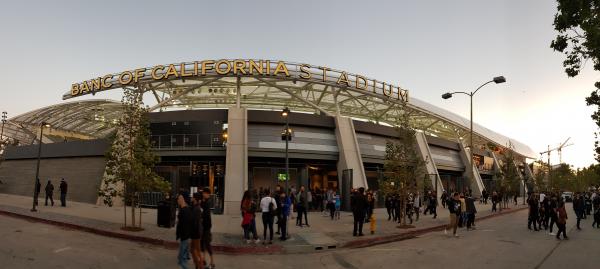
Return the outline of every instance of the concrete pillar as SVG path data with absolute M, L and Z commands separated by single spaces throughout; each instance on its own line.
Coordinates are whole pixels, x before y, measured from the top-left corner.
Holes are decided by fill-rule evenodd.
M 243 193 L 248 187 L 248 165 L 247 112 L 247 108 L 230 107 L 228 111 L 228 136 L 226 152 L 225 185 L 224 196 L 224 214 L 231 215 L 239 214 L 240 203 Z
M 368 188 L 366 177 L 359 146 L 358 147 L 357 137 L 351 117 L 335 116 L 336 129 L 335 133 L 339 152 L 339 158 L 337 167 L 338 173 L 338 182 L 341 182 L 342 172 L 346 169 L 352 169 L 353 188 L 357 188 L 361 187 Z
M 433 159 L 425 134 L 421 132 L 415 132 L 416 139 L 418 146 L 419 153 L 425 163 L 427 173 L 431 180 L 431 185 L 433 190 L 437 190 L 436 195 L 439 199 L 440 198 L 444 190 L 443 184 L 441 183 L 441 179 L 438 172 L 437 167 Z

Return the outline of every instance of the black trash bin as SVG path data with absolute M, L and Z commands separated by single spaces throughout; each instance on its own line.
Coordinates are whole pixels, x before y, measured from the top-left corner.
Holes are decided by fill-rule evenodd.
M 157 208 L 157 225 L 160 227 L 170 228 L 174 226 L 175 222 L 175 209 L 170 201 L 162 201 L 158 203 Z

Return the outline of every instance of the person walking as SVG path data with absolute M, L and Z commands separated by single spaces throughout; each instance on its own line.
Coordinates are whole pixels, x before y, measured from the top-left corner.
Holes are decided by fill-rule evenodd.
M 444 233 L 447 234 L 450 229 L 453 231 L 453 236 L 458 237 L 457 231 L 458 225 L 458 218 L 460 217 L 461 213 L 461 204 L 460 200 L 459 195 L 456 191 L 453 195 L 446 203 L 448 207 L 449 213 L 449 225 L 445 228 Z
M 364 194 L 364 187 L 360 187 L 353 197 L 352 202 L 352 209 L 354 220 L 353 232 L 353 236 L 364 236 L 363 231 L 362 233 L 367 207 L 367 200 Z
M 391 196 L 387 195 L 386 196 L 385 201 L 385 205 L 387 212 L 388 216 L 388 220 L 389 222 L 392 218 L 393 214 L 393 210 L 392 205 L 393 205 Z
M 330 188 L 326 195 L 327 202 L 326 205 L 328 210 L 329 208 L 329 211 L 331 219 L 332 220 L 334 219 L 335 209 L 335 198 L 334 200 L 335 191 L 331 189 Z
M 244 192 L 241 203 L 241 209 L 243 218 L 242 223 L 244 234 L 244 238 L 248 244 L 251 243 L 250 234 L 252 233 L 255 244 L 260 242 L 257 235 L 255 223 L 255 219 L 256 205 L 252 198 L 252 193 L 248 190 Z
M 191 222 L 190 237 L 191 239 L 190 252 L 192 256 L 192 259 L 196 268 L 204 268 L 204 263 L 200 246 L 203 230 L 203 219 L 202 221 L 203 214 L 203 210 L 201 205 L 202 199 L 202 195 L 197 192 L 193 194 L 192 202 L 191 215 Z
M 177 203 L 179 207 L 179 212 L 177 218 L 178 220 L 176 228 L 176 240 L 179 240 L 178 265 L 183 269 L 188 269 L 189 253 L 190 252 L 189 239 L 191 238 L 192 220 L 192 212 L 190 208 L 186 202 L 184 196 L 180 193 L 177 198 Z
M 493 191 L 491 199 L 492 204 L 492 208 L 491 211 L 493 212 L 497 212 L 498 197 L 498 193 L 495 191 Z
M 529 206 L 528 225 L 528 229 L 531 230 L 531 227 L 532 223 L 535 231 L 539 231 L 538 227 L 537 226 L 537 222 L 539 215 L 539 204 L 537 199 L 538 199 L 534 192 L 530 194 L 527 202 Z
M 281 233 L 280 240 L 284 241 L 287 240 L 288 236 L 287 225 L 287 220 L 290 213 L 291 204 L 291 199 L 287 196 L 286 192 L 280 192 L 279 196 L 281 207 L 279 211 L 281 215 L 279 225 L 281 228 Z
M 54 204 L 53 197 L 54 186 L 51 182 L 51 180 L 48 180 L 47 184 L 45 187 L 45 192 L 46 196 L 45 199 L 45 206 L 48 206 L 48 200 L 49 198 L 51 202 L 51 206 L 55 205 Z
M 267 244 L 267 230 L 269 230 L 269 239 L 268 244 L 272 244 L 273 234 L 273 218 L 277 208 L 276 204 L 275 199 L 270 196 L 270 190 L 266 188 L 265 193 L 265 197 L 262 198 L 260 202 L 260 208 L 262 213 L 263 231 L 263 244 Z
M 280 193 L 282 192 L 281 188 L 280 184 L 276 185 L 275 190 L 273 194 L 273 199 L 274 197 L 277 207 L 277 208 L 274 215 L 274 225 L 277 225 L 277 229 L 275 233 L 276 235 L 280 235 L 281 233 L 281 227 L 280 223 L 282 222 L 281 217 L 282 216 L 281 211 L 282 206 L 281 204 Z
M 211 231 L 212 227 L 211 206 L 210 197 L 211 194 L 210 189 L 205 187 L 202 191 L 201 201 L 202 213 L 202 231 L 200 245 L 201 243 L 201 250 L 204 254 L 204 257 L 208 256 L 210 261 L 209 266 L 204 268 L 210 269 L 214 269 L 215 265 L 212 246 L 211 244 L 212 240 L 212 235 Z M 206 264 L 206 258 L 204 259 L 204 264 Z
M 437 194 L 432 192 L 430 195 L 429 204 L 431 214 L 433 214 L 433 219 L 436 219 L 437 217 L 437 209 L 438 203 L 436 195 Z
M 419 217 L 421 208 L 421 199 L 420 194 L 421 193 L 417 192 L 413 199 L 413 206 L 414 212 L 416 216 L 416 221 L 419 221 Z
M 568 218 L 564 202 L 560 201 L 557 212 L 558 214 L 558 223 L 557 221 L 558 231 L 556 237 L 556 238 L 560 240 L 560 236 L 562 232 L 563 235 L 563 239 L 567 240 L 569 239 L 566 234 L 566 221 Z
M 446 208 L 446 203 L 449 198 L 447 193 L 446 190 L 444 190 L 441 196 L 441 201 L 443 208 Z
M 297 209 L 297 214 L 296 225 L 301 227 L 303 226 L 302 221 L 303 216 L 304 216 L 305 222 L 306 227 L 310 227 L 308 223 L 307 215 L 308 205 L 309 207 L 308 195 L 305 190 L 305 186 L 301 186 L 299 191 L 296 196 L 297 201 L 296 205 Z
M 580 223 L 582 218 L 583 218 L 585 207 L 585 203 L 583 198 L 581 194 L 580 193 L 576 193 L 574 199 L 572 203 L 574 212 L 575 212 L 577 222 L 576 227 L 579 230 L 581 230 Z
M 334 219 L 335 219 L 339 220 L 340 218 L 341 200 L 340 195 L 335 192 L 334 193 L 334 204 L 335 208 Z
M 549 235 L 555 235 L 553 232 L 553 226 L 556 224 L 558 230 L 558 215 L 557 211 L 558 207 L 558 203 L 557 198 L 555 194 L 552 194 L 549 203 L 550 203 L 548 212 L 550 220 L 549 227 Z
M 470 194 L 465 200 L 466 208 L 465 208 L 467 219 L 466 223 L 467 229 L 467 230 L 474 229 L 475 229 L 475 225 L 474 220 L 475 220 L 475 216 L 477 212 L 475 204 L 475 200 Z
M 61 205 L 62 207 L 66 207 L 66 197 L 68 188 L 68 184 L 66 182 L 64 178 L 62 178 L 59 186 L 60 192 L 60 197 Z

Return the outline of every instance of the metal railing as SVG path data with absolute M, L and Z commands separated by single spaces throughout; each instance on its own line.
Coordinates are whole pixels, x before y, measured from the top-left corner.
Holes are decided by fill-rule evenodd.
M 205 133 L 201 134 L 197 133 L 195 134 L 175 134 L 155 135 L 151 135 L 150 138 L 152 147 L 156 149 L 175 149 L 198 148 L 208 147 L 213 148 L 220 148 L 224 147 L 224 140 L 221 133 Z

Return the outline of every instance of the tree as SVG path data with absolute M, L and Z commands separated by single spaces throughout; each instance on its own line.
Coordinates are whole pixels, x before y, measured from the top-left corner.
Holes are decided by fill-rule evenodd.
M 536 161 L 535 163 L 541 168 L 536 170 L 538 171 L 535 171 L 533 180 L 536 187 L 538 191 L 548 191 L 548 174 L 547 172 L 548 166 L 545 162 L 541 161 Z
M 151 148 L 149 126 L 149 122 L 147 118 L 147 110 L 143 107 L 142 92 L 135 89 L 125 89 L 122 101 L 124 112 L 117 124 L 116 132 L 112 140 L 112 145 L 106 155 L 107 159 L 105 174 L 99 193 L 106 205 L 112 206 L 114 198 L 119 197 L 123 202 L 125 210 L 124 215 L 124 227 L 127 227 L 127 217 L 126 208 L 129 204 L 131 208 L 131 227 L 141 229 L 141 210 L 139 217 L 139 224 L 136 224 L 135 209 L 140 203 L 139 196 L 141 192 L 156 191 L 164 193 L 169 191 L 170 185 L 153 171 L 154 166 L 158 161 Z
M 515 161 L 514 153 L 512 144 L 509 144 L 506 151 L 501 155 L 503 161 L 501 166 L 500 173 L 500 191 L 502 194 L 504 203 L 500 204 L 502 209 L 502 204 L 504 204 L 504 209 L 508 207 L 507 197 L 511 194 L 519 193 L 520 189 L 520 179 Z
M 553 50 L 566 54 L 566 59 L 562 62 L 566 72 L 569 77 L 574 77 L 578 75 L 587 61 L 591 60 L 594 70 L 600 71 L 600 1 L 596 0 L 557 0 L 558 6 L 553 25 L 558 34 L 556 38 L 552 41 L 550 46 Z M 600 80 L 594 83 L 595 88 L 586 99 L 587 106 L 595 106 L 595 110 L 591 116 L 600 129 Z M 596 132 L 595 151 L 595 159 L 600 162 L 600 145 L 598 139 L 598 132 Z
M 402 227 L 406 227 L 406 202 L 410 193 L 415 193 L 423 188 L 423 183 L 429 179 L 424 172 L 424 162 L 417 152 L 416 130 L 411 126 L 408 115 L 405 113 L 398 118 L 398 126 L 395 127 L 398 136 L 393 140 L 388 140 L 386 144 L 386 150 L 384 166 L 384 176 L 379 181 L 380 191 L 386 196 L 397 196 L 401 203 Z
M 571 166 L 565 163 L 561 163 L 558 167 L 554 167 L 550 174 L 550 186 L 551 190 L 555 191 L 564 190 L 573 190 L 576 186 L 574 185 L 575 179 L 575 173 L 571 167 Z

